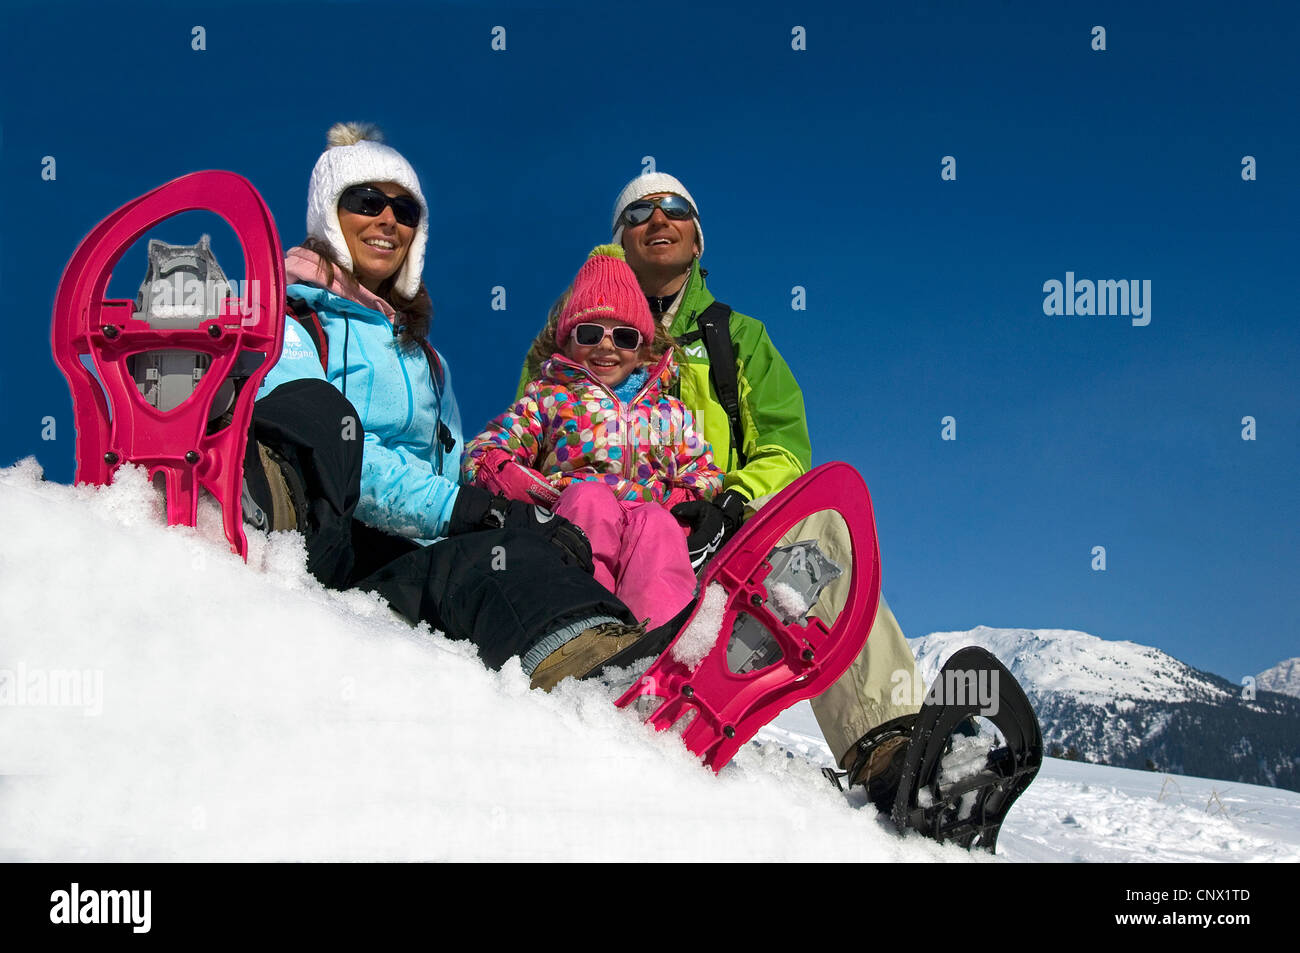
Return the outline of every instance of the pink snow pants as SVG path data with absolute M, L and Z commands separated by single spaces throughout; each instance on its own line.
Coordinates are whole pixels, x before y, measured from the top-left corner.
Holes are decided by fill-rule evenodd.
M 682 527 L 665 506 L 654 502 L 620 501 L 606 484 L 591 481 L 570 484 L 562 493 L 554 511 L 582 528 L 591 542 L 595 579 L 616 595 L 639 621 L 649 618 L 651 630 L 669 621 L 691 601 L 696 583 Z

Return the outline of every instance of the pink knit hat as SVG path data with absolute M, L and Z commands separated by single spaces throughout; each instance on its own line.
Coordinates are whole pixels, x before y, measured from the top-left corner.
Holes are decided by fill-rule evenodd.
M 557 343 L 563 346 L 577 324 L 594 319 L 610 317 L 618 319 L 640 331 L 646 343 L 654 337 L 654 326 L 647 300 L 631 268 L 626 264 L 623 248 L 618 245 L 608 244 L 595 247 L 574 279 L 571 296 L 559 316 L 556 334 Z

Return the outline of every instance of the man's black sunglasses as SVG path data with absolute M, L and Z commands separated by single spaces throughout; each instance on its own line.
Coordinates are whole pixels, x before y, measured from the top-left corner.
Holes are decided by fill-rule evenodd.
M 690 203 L 683 197 L 676 195 L 668 195 L 662 197 L 637 201 L 630 204 L 625 208 L 621 216 L 622 224 L 626 227 L 635 227 L 648 221 L 653 216 L 655 207 L 660 209 L 668 219 L 680 221 L 690 219 L 693 213 Z

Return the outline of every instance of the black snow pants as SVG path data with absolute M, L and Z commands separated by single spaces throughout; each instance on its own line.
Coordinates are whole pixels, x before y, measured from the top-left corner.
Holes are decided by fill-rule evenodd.
M 511 657 L 525 653 L 538 639 L 570 622 L 602 614 L 634 624 L 631 612 L 587 571 L 568 561 L 562 550 L 538 533 L 510 528 L 459 534 L 427 546 L 371 528 L 353 518 L 359 496 L 363 439 L 344 424 L 361 419 L 349 401 L 324 380 L 302 380 L 285 383 L 257 402 L 245 463 L 249 490 L 260 505 L 268 509 L 267 488 L 253 439 L 278 452 L 298 476 L 306 499 L 306 525 L 300 526 L 307 543 L 309 571 L 327 587 L 379 592 L 396 612 L 413 624 L 423 620 L 449 637 L 474 642 L 485 665 L 497 669 Z

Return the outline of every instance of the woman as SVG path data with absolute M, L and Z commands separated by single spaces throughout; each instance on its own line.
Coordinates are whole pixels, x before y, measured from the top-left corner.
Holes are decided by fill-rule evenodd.
M 264 380 L 261 396 L 290 380 L 326 379 L 354 405 L 359 415 L 348 435 L 364 441 L 361 495 L 354 515 L 366 525 L 404 537 L 431 539 L 446 535 L 455 498 L 461 439 L 459 414 L 445 361 L 420 346 L 428 331 L 432 308 L 421 278 L 428 227 L 427 207 L 414 171 L 399 153 L 374 139 L 374 130 L 354 124 L 341 124 L 330 130 L 329 146 L 315 166 L 309 188 L 306 241 L 286 253 L 288 292 L 297 320 L 289 319 L 281 359 Z M 337 421 L 339 432 L 347 430 L 347 421 Z M 326 335 L 321 348 L 314 339 Z
M 247 466 L 250 495 L 273 529 L 298 528 L 308 540 L 308 568 L 327 586 L 376 590 L 408 621 L 427 621 L 450 637 L 474 640 L 485 663 L 495 668 L 546 639 L 566 664 L 545 666 L 559 677 L 532 683 L 547 690 L 564 675 L 584 675 L 646 635 L 625 607 L 591 577 L 590 551 L 580 531 L 559 517 L 457 483 L 462 445 L 459 414 L 445 360 L 425 342 L 432 310 L 421 276 L 428 233 L 428 209 L 417 176 L 404 157 L 380 141 L 373 127 L 344 123 L 333 127 L 309 183 L 307 240 L 286 254 L 289 305 L 284 348 L 259 392 Z

